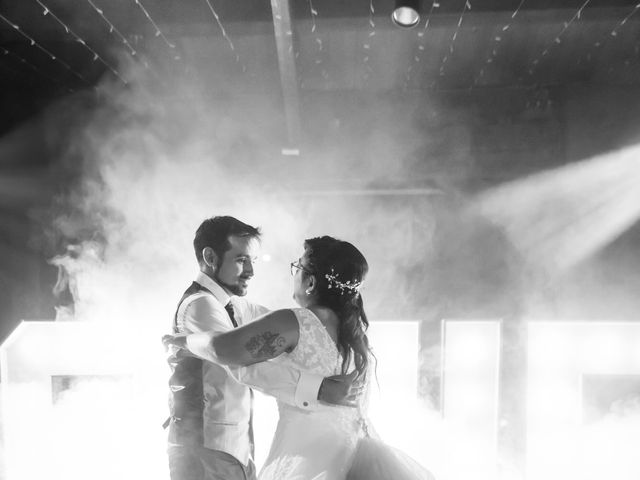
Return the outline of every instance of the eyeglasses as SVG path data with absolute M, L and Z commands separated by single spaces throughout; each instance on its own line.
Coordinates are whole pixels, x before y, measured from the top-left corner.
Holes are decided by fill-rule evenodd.
M 292 262 L 290 264 L 290 271 L 292 276 L 295 275 L 295 274 L 297 270 L 301 270 L 309 274 L 313 273 L 304 267 L 303 267 L 299 259 L 298 261 Z

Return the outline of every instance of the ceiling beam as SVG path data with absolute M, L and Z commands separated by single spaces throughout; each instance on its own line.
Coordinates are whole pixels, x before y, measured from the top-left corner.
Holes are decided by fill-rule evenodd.
M 301 131 L 300 124 L 300 107 L 297 76 L 293 43 L 293 36 L 289 0 L 271 0 L 272 13 L 274 28 L 283 98 L 285 118 L 287 130 L 287 144 L 283 149 L 283 153 L 296 154 L 299 148 L 300 135 Z

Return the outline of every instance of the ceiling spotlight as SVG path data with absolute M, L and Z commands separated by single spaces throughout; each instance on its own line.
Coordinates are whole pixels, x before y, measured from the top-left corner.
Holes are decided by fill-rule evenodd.
M 394 23 L 398 26 L 404 28 L 411 28 L 417 25 L 420 21 L 419 6 L 419 0 L 396 0 L 394 9 L 391 16 Z

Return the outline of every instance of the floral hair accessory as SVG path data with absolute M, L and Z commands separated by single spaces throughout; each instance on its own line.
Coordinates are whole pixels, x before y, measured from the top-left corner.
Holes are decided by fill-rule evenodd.
M 328 282 L 328 289 L 335 288 L 340 290 L 340 294 L 343 295 L 346 291 L 353 294 L 357 294 L 359 292 L 362 282 L 358 281 L 348 281 L 344 282 L 340 281 L 335 273 L 333 266 L 331 269 L 331 273 L 324 275 Z

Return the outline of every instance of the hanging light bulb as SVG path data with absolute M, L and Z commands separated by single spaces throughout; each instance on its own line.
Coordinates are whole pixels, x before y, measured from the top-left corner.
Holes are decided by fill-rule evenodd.
M 411 28 L 417 25 L 420 21 L 419 4 L 419 0 L 396 0 L 395 7 L 392 13 L 392 21 L 398 26 L 404 28 Z

